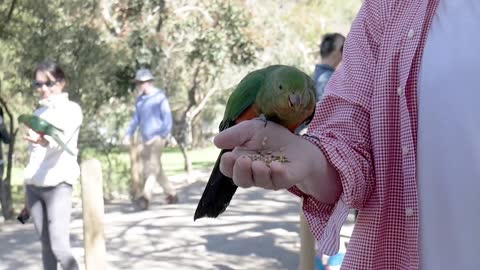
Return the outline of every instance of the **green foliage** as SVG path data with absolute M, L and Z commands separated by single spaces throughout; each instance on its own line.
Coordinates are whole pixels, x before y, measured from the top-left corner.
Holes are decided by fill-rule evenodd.
M 304 5 L 297 5 L 291 9 L 291 14 L 296 14 L 293 16 L 286 16 L 285 19 L 295 32 L 297 32 L 304 41 L 306 46 L 314 50 L 316 58 L 318 55 L 318 46 L 321 42 L 321 38 L 325 33 L 332 32 L 338 32 L 347 36 L 350 28 L 350 24 L 360 7 L 361 1 L 343 0 L 328 0 L 316 1 L 310 0 Z M 315 27 L 305 27 L 305 24 L 311 25 Z M 299 17 L 303 18 L 303 20 L 295 19 Z
M 107 152 L 97 148 L 89 148 L 84 150 L 82 157 L 85 160 L 92 158 L 98 159 L 102 165 L 102 170 L 104 193 L 106 197 L 112 197 L 113 194 L 128 194 L 130 186 L 130 162 L 128 154 L 120 149 L 116 149 L 112 150 L 110 147 Z
M 322 35 L 328 32 L 339 32 L 347 35 L 350 28 L 351 21 L 360 8 L 361 0 L 286 0 L 282 1 L 270 0 L 250 0 L 245 2 L 247 8 L 252 14 L 252 25 L 258 30 L 256 33 L 258 38 L 265 49 L 260 57 L 261 61 L 260 66 L 265 66 L 276 63 L 281 64 L 294 65 L 306 71 L 313 71 L 314 65 L 318 58 L 318 45 L 321 39 Z
M 223 112 L 224 105 L 231 90 L 248 71 L 276 63 L 295 65 L 308 72 L 312 70 L 318 54 L 317 44 L 326 31 L 336 31 L 347 34 L 350 22 L 360 6 L 361 0 L 287 0 L 283 1 L 269 0 L 226 1 L 216 0 L 73 0 L 69 1 L 49 0 L 31 0 L 15 1 L 15 6 L 11 9 L 13 1 L 0 1 L 0 79 L 2 83 L 1 97 L 7 100 L 14 115 L 32 112 L 37 105 L 37 95 L 31 85 L 32 73 L 37 62 L 46 58 L 57 60 L 63 65 L 68 77 L 68 88 L 71 98 L 81 104 L 84 114 L 84 121 L 80 135 L 80 149 L 95 149 L 95 155 L 112 156 L 111 185 L 122 185 L 114 181 L 125 181 L 130 176 L 124 172 L 128 169 L 116 155 L 125 154 L 118 144 L 129 122 L 135 96 L 132 80 L 135 70 L 142 66 L 150 67 L 156 76 L 156 84 L 167 91 L 176 122 L 176 132 L 183 132 L 184 126 L 179 125 L 189 112 L 201 105 L 203 100 L 209 100 L 198 115 L 193 115 L 193 131 L 199 141 L 216 131 Z M 27 153 L 22 129 L 17 137 L 15 158 L 18 168 L 25 164 Z M 90 150 L 85 150 L 82 159 L 91 154 Z
M 98 159 L 102 164 L 102 173 L 104 184 L 104 192 L 108 198 L 116 194 L 126 194 L 129 192 L 130 176 L 130 162 L 128 154 L 118 149 L 107 154 L 95 148 L 89 148 L 84 150 L 83 159 L 86 160 L 92 158 Z M 193 169 L 198 170 L 207 171 L 213 166 L 219 153 L 217 148 L 210 146 L 206 148 L 199 148 L 191 151 L 190 154 L 192 161 Z M 166 148 L 162 156 L 163 167 L 167 176 L 172 176 L 184 173 L 183 166 L 183 158 L 178 148 Z M 23 192 L 22 186 L 23 182 L 22 176 L 23 174 L 23 168 L 17 167 L 13 169 L 12 185 L 14 188 L 14 192 Z M 22 197 L 17 195 L 18 199 Z
M 187 60 L 192 61 L 198 60 L 210 65 L 223 67 L 228 59 L 233 65 L 248 65 L 254 61 L 256 57 L 257 46 L 249 38 L 247 30 L 249 26 L 248 17 L 243 11 L 240 6 L 236 6 L 222 1 L 215 1 L 213 5 L 209 5 L 209 9 L 211 13 L 208 18 L 193 17 L 186 25 L 193 25 L 191 33 L 195 38 L 192 43 L 192 49 L 188 54 Z M 208 21 L 208 26 L 201 22 L 202 19 Z M 200 25 L 200 29 L 194 29 L 199 27 Z

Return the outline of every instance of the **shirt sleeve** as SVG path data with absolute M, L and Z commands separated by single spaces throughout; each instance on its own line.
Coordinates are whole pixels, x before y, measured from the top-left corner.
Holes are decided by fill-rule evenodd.
M 170 133 L 172 129 L 173 123 L 173 119 L 172 114 L 168 100 L 165 95 L 163 100 L 160 105 L 160 117 L 161 115 L 163 125 L 162 130 L 162 137 L 166 138 Z
M 372 92 L 373 69 L 376 65 L 383 26 L 388 16 L 389 7 L 378 6 L 385 1 L 366 0 L 363 4 L 353 23 L 345 44 L 343 64 L 333 75 L 325 90 L 322 100 L 317 104 L 316 113 L 304 138 L 320 148 L 332 166 L 337 170 L 343 187 L 343 191 L 338 201 L 332 205 L 324 204 L 318 201 L 313 197 L 300 191 L 297 187 L 291 187 L 289 191 L 303 198 L 303 209 L 311 231 L 318 242 L 319 253 L 333 255 L 338 252 L 340 243 L 340 230 L 348 215 L 350 208 L 361 209 L 374 189 L 374 173 L 370 141 L 370 104 Z
M 316 93 L 317 101 L 321 100 L 321 98 L 324 92 L 324 90 L 333 73 L 332 71 L 325 71 L 317 78 L 316 85 Z

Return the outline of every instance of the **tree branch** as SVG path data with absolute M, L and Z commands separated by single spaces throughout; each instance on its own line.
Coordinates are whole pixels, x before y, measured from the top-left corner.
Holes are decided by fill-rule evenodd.
M 0 27 L 0 36 L 4 30 L 11 19 L 13 15 L 14 10 L 16 5 L 17 0 L 12 0 L 7 16 L 4 21 Z
M 110 8 L 110 4 L 108 0 L 101 0 L 97 3 L 99 3 L 99 7 L 101 16 L 105 25 L 108 29 L 113 35 L 118 36 L 121 34 L 121 30 L 117 23 L 111 15 Z
M 207 103 L 210 99 L 213 94 L 217 91 L 217 88 L 213 87 L 211 87 L 206 94 L 201 100 L 195 108 L 196 109 L 193 109 L 191 113 L 193 118 L 203 110 Z
M 6 19 L 4 23 L 5 25 L 11 20 L 13 13 L 17 0 L 12 0 L 12 3 L 11 3 L 9 11 Z
M 8 150 L 7 161 L 7 169 L 6 176 L 5 180 L 9 183 L 10 183 L 11 177 L 12 165 L 15 139 L 18 131 L 18 128 L 14 130 L 14 121 L 13 116 L 7 105 L 6 101 L 1 97 L 0 98 L 0 103 L 3 107 L 10 120 L 9 123 L 9 128 L 11 136 L 10 137 L 10 141 Z M 1 88 L 1 81 L 0 83 L 0 90 Z
M 158 22 L 156 28 L 156 32 L 158 33 L 160 32 L 163 25 L 163 23 L 165 19 L 166 15 L 165 8 L 165 0 L 161 0 L 158 6 L 159 14 Z
M 180 8 L 179 8 L 174 11 L 174 14 L 180 15 L 180 14 L 196 11 L 203 15 L 207 22 L 211 24 L 215 21 L 214 20 L 205 9 L 202 8 L 197 6 L 185 6 Z
M 188 104 L 187 109 L 184 114 L 184 117 L 186 117 L 190 116 L 190 111 L 197 103 L 195 98 L 195 94 L 198 87 L 199 82 L 198 78 L 201 67 L 201 64 L 198 64 L 194 72 L 192 82 L 193 80 L 191 88 L 188 91 Z

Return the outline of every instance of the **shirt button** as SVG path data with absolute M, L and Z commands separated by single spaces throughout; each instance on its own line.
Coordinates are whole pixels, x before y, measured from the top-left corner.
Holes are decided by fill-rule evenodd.
M 413 209 L 411 208 L 406 208 L 405 211 L 407 217 L 409 217 L 413 215 Z
M 404 93 L 404 91 L 403 86 L 402 88 L 401 86 L 397 88 L 397 94 L 398 96 L 402 96 Z
M 407 146 L 403 146 L 405 147 L 402 147 L 402 153 L 403 155 L 407 155 L 409 152 L 409 148 Z
M 409 37 L 407 38 L 412 38 L 414 36 L 415 32 L 413 29 L 410 29 L 408 32 L 407 36 Z

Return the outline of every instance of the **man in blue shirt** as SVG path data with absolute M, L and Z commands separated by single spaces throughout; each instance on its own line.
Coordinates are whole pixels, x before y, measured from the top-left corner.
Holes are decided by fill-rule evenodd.
M 167 138 L 171 131 L 173 123 L 171 111 L 167 97 L 163 91 L 155 87 L 153 83 L 154 77 L 149 69 L 141 69 L 136 72 L 135 81 L 136 86 L 140 93 L 136 101 L 134 114 L 132 118 L 130 126 L 124 139 L 124 144 L 129 145 L 136 130 L 139 129 L 142 141 L 141 159 L 142 159 L 144 183 L 143 194 L 137 201 L 140 208 L 147 209 L 152 197 L 152 191 L 155 181 L 159 183 L 167 196 L 167 203 L 171 204 L 177 202 L 178 198 L 175 191 L 166 176 L 162 167 L 161 156 Z
M 315 70 L 313 75 L 313 79 L 316 85 L 317 101 L 319 100 L 323 94 L 325 87 L 333 73 L 342 61 L 343 47 L 345 41 L 345 37 L 341 34 L 337 33 L 330 33 L 323 36 L 322 41 L 320 45 L 320 50 L 321 62 L 315 66 Z

